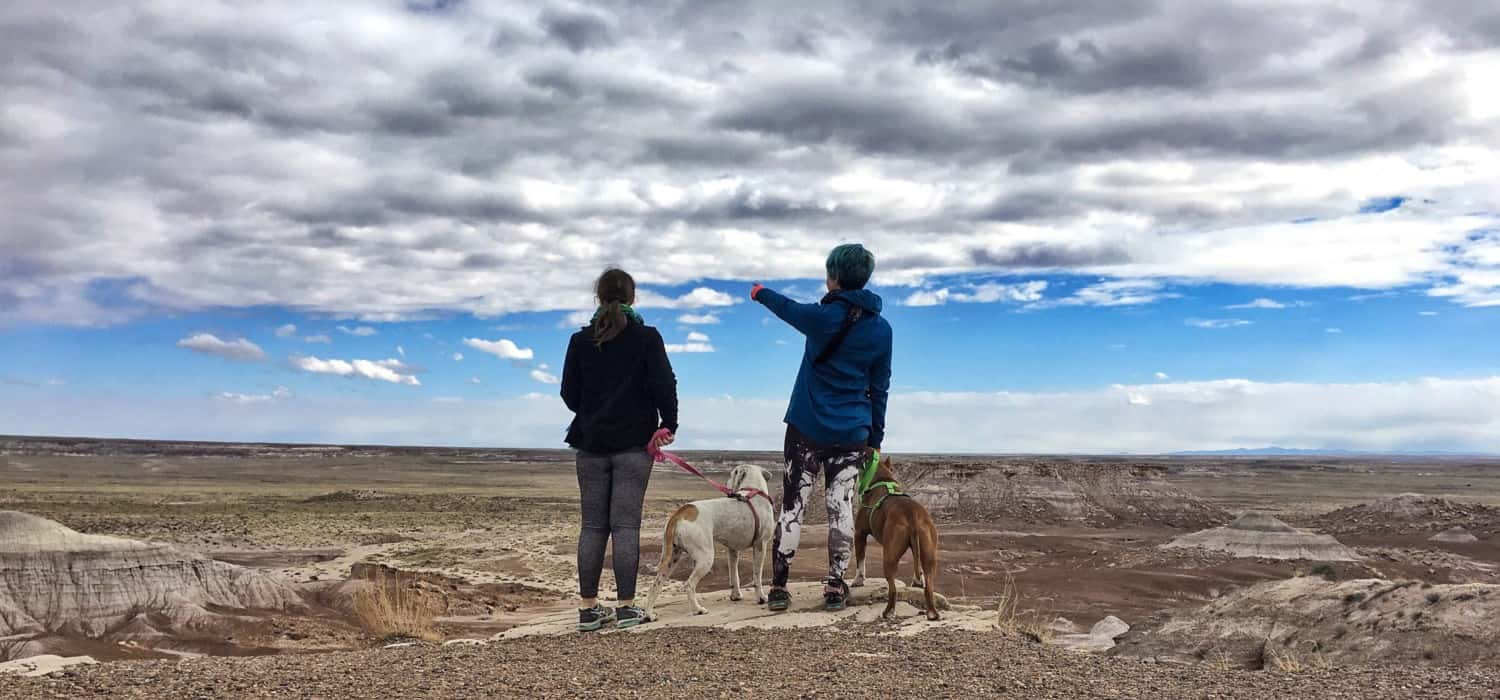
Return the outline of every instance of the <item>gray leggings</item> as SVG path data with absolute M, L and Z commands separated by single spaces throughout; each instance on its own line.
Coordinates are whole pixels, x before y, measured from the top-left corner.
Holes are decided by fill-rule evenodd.
M 650 477 L 653 460 L 643 449 L 636 449 L 614 454 L 598 454 L 579 451 L 576 456 L 577 474 L 580 490 L 582 524 L 577 551 L 577 561 L 580 597 L 597 598 L 607 542 L 613 540 L 613 564 L 618 600 L 634 599 L 639 562 L 639 539 L 644 497 Z

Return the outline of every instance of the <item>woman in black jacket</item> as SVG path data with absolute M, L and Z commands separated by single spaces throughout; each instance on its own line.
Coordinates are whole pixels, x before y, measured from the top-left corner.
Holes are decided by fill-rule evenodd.
M 644 497 L 653 462 L 646 449 L 660 428 L 666 430 L 658 445 L 670 444 L 677 429 L 676 381 L 661 335 L 631 308 L 635 298 L 635 280 L 623 270 L 609 269 L 595 283 L 599 306 L 590 325 L 571 336 L 563 371 L 560 394 L 575 417 L 567 433 L 567 443 L 577 450 L 576 461 L 581 498 L 582 528 L 576 553 L 581 596 L 579 631 L 594 631 L 613 621 L 623 629 L 646 621 L 643 609 L 634 605 L 639 556 L 639 535 Z M 612 540 L 618 607 L 611 611 L 596 602 L 607 542 Z

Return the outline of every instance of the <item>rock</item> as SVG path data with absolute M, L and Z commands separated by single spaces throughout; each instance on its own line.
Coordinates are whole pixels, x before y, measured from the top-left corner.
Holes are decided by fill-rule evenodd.
M 1479 541 L 1477 537 L 1461 526 L 1450 528 L 1429 538 L 1429 541 L 1447 543 L 1475 543 Z
M 1359 558 L 1355 552 L 1329 535 L 1316 534 L 1299 530 L 1269 515 L 1255 512 L 1247 512 L 1229 524 L 1179 537 L 1162 546 L 1166 548 L 1197 548 L 1226 552 L 1237 557 L 1279 559 L 1304 559 L 1316 561 L 1352 561 Z
M 1050 640 L 1052 644 L 1080 651 L 1097 652 L 1106 651 L 1116 646 L 1115 639 L 1130 631 L 1130 626 L 1111 614 L 1094 625 L 1087 634 L 1069 634 L 1059 635 Z
M 264 574 L 163 544 L 79 533 L 50 520 L 14 511 L 0 511 L 0 638 L 7 638 L 6 653 L 16 657 L 46 647 L 38 642 L 51 637 L 91 638 L 112 641 L 134 641 L 159 638 L 182 630 L 192 637 L 211 637 L 225 633 L 216 622 L 225 619 L 221 611 L 253 609 L 299 610 L 304 607 L 300 597 L 286 585 Z
M 91 656 L 77 656 L 65 657 L 48 654 L 44 654 L 6 662 L 0 663 L 0 675 L 16 675 L 34 677 L 47 675 L 61 671 L 71 666 L 97 663 Z

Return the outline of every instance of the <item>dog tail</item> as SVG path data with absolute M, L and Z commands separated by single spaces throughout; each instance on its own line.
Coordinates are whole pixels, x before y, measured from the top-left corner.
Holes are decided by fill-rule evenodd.
M 649 615 L 654 609 L 654 605 L 663 582 L 670 572 L 672 566 L 675 562 L 675 555 L 677 551 L 675 544 L 676 533 L 679 522 L 684 519 L 692 521 L 696 519 L 698 512 L 696 507 L 690 504 L 681 507 L 670 517 L 664 532 L 661 557 L 656 576 L 649 594 L 646 609 Z

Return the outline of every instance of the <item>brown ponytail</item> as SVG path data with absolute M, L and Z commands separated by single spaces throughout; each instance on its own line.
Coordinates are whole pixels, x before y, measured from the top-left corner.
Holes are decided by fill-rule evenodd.
M 593 337 L 597 347 L 617 337 L 627 326 L 630 321 L 623 307 L 633 304 L 635 297 L 635 283 L 632 277 L 623 270 L 613 268 L 607 270 L 598 278 L 595 288 L 596 296 L 599 302 L 599 310 L 592 323 Z

